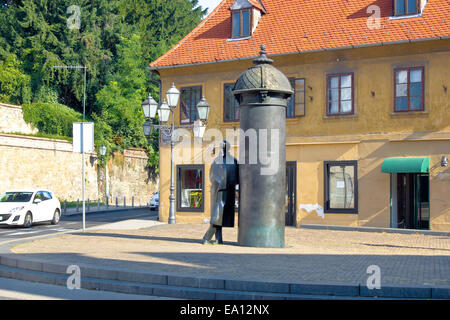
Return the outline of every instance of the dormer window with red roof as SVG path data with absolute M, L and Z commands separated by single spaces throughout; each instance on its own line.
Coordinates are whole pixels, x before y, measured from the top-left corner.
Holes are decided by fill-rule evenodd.
M 423 0 L 393 0 L 394 2 L 394 15 L 397 16 L 406 16 L 419 14 L 421 11 L 421 4 L 425 1 Z
M 262 16 L 266 12 L 260 0 L 236 0 L 230 8 L 231 12 L 232 24 L 231 38 L 234 39 L 246 38 L 250 37 L 256 28 L 259 21 Z

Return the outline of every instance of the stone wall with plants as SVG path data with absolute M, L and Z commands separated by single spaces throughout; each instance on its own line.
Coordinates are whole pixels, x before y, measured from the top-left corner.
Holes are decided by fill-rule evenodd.
M 34 128 L 29 124 L 24 121 L 23 115 L 23 111 L 21 107 L 7 104 L 0 103 L 0 133 L 7 133 L 20 132 L 26 134 L 34 134 L 39 131 L 35 128 Z
M 76 201 L 82 198 L 82 154 L 72 152 L 72 142 L 61 140 L 11 134 L 0 134 L 0 193 L 14 189 L 39 188 L 52 190 L 61 201 Z M 119 204 L 123 204 L 125 196 L 127 205 L 131 205 L 133 197 L 135 205 L 148 203 L 152 193 L 158 189 L 157 180 L 154 180 L 147 166 L 147 158 L 145 150 L 124 150 L 124 153 L 116 152 L 108 160 L 106 166 L 101 166 L 101 161 L 95 153 L 85 155 L 86 183 L 86 198 L 91 200 L 102 199 L 108 194 L 111 203 L 115 203 L 116 196 Z

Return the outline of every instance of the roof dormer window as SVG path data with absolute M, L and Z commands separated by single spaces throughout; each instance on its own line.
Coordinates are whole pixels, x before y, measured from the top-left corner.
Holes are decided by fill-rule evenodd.
M 251 32 L 252 23 L 251 22 L 251 9 L 243 9 L 241 10 L 236 10 L 232 12 L 232 21 L 233 19 L 232 26 L 233 24 L 232 37 L 235 38 L 241 38 L 250 36 Z
M 419 13 L 420 13 L 420 5 L 421 1 L 419 0 L 394 0 L 394 15 L 397 16 L 402 16 L 415 15 Z
M 246 38 L 251 37 L 257 26 L 260 19 L 261 19 L 262 15 L 266 13 L 266 11 L 260 0 L 236 0 L 230 8 L 231 12 L 232 27 L 231 36 L 232 40 Z

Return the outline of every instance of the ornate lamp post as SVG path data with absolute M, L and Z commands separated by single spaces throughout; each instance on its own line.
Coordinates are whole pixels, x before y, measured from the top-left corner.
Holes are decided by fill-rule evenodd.
M 106 154 L 106 147 L 104 144 L 99 148 L 100 154 L 103 158 Z
M 107 189 L 108 184 L 107 179 L 107 166 L 105 163 L 105 167 L 102 167 L 102 187 L 105 186 L 105 194 L 102 196 L 104 196 L 106 201 L 107 201 L 108 190 Z M 107 149 L 105 145 L 103 143 L 102 146 L 99 147 L 99 152 L 103 160 L 106 154 Z
M 164 136 L 170 137 L 171 145 L 171 178 L 169 202 L 169 217 L 168 224 L 176 224 L 175 209 L 175 203 L 174 168 L 174 154 L 173 154 L 175 143 L 175 130 L 178 128 L 194 128 L 194 125 L 175 126 L 174 113 L 178 104 L 180 93 L 173 83 L 171 87 L 166 93 L 167 103 L 165 99 L 159 107 L 155 100 L 149 95 L 147 99 L 142 104 L 144 114 L 147 119 L 143 126 L 144 133 L 148 138 L 154 129 L 160 130 Z M 209 115 L 209 105 L 203 97 L 197 106 L 200 120 L 205 122 L 204 126 L 205 126 Z M 160 124 L 158 125 L 153 125 L 150 119 L 154 119 L 157 111 Z M 171 115 L 171 122 L 169 125 L 169 118 Z M 202 133 L 199 137 L 202 138 Z

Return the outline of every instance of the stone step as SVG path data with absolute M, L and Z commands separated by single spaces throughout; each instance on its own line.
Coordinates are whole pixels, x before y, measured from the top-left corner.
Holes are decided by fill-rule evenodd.
M 358 297 L 306 295 L 270 293 L 244 291 L 240 291 L 213 289 L 185 287 L 165 285 L 156 285 L 141 283 L 81 277 L 81 289 L 106 291 L 131 294 L 195 300 L 296 300 L 322 300 L 337 299 L 341 300 L 354 299 L 371 299 L 367 297 Z M 0 265 L 0 277 L 9 278 L 25 281 L 42 283 L 61 286 L 67 286 L 68 275 L 29 270 Z
M 369 290 L 365 285 L 342 283 L 310 283 L 304 282 L 296 283 L 244 280 L 215 277 L 201 277 L 189 275 L 150 273 L 134 271 L 128 271 L 80 265 L 82 287 L 87 286 L 91 289 L 110 291 L 146 294 L 155 291 L 152 295 L 191 299 L 232 299 L 236 297 L 240 299 L 309 299 L 307 298 L 318 299 L 324 298 L 331 299 L 363 298 L 368 297 L 414 299 L 450 299 L 450 286 L 428 286 L 384 285 L 378 290 Z M 28 260 L 12 255 L 1 255 L 0 260 L 1 271 L 0 276 L 25 280 L 65 286 L 69 276 L 66 272 L 68 265 L 50 263 L 43 261 Z

